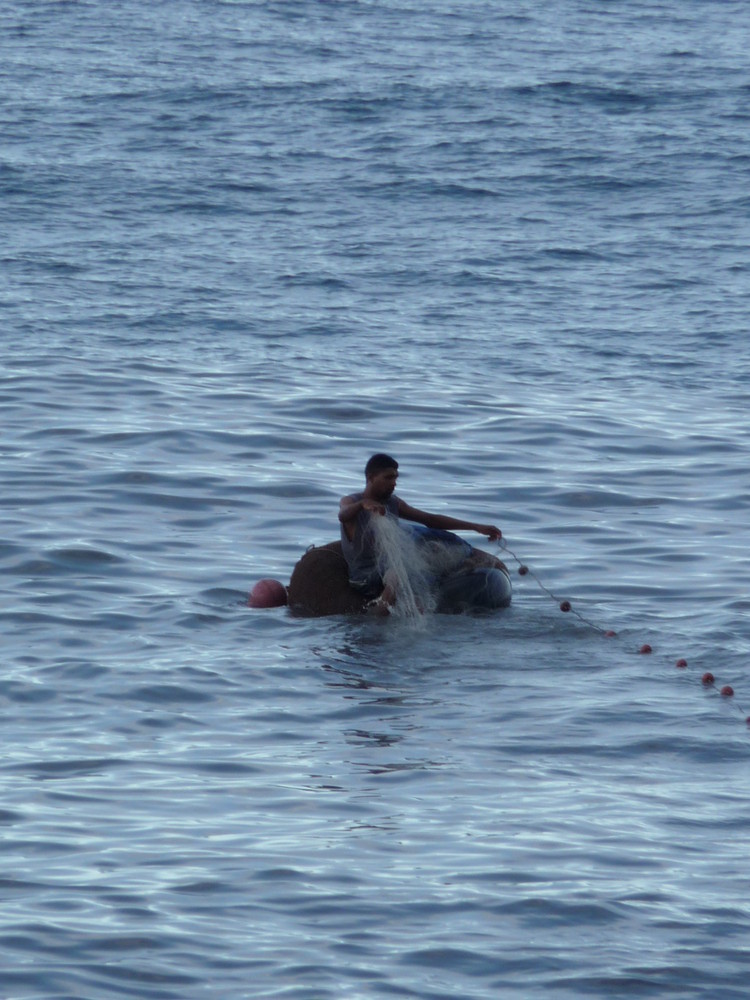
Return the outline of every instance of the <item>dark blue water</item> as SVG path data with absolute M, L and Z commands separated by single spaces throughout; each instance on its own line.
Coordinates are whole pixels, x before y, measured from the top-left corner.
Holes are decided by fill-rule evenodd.
M 0 12 L 0 384 L 1 528 L 0 996 L 5 1000 L 468 998 L 744 998 L 747 992 L 750 657 L 750 433 L 750 201 L 749 8 L 735 2 L 294 2 L 5 0 Z M 383 448 L 401 461 L 400 495 L 415 506 L 501 525 L 509 547 L 536 575 L 514 578 L 514 604 L 500 615 L 403 621 L 309 620 L 246 608 L 247 589 L 261 576 L 286 580 L 305 547 L 336 538 L 338 497 L 361 487 L 365 458 Z

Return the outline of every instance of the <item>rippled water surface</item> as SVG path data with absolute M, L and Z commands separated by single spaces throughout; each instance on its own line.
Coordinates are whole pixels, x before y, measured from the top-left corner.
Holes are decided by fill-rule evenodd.
M 170 1000 L 264 998 L 745 998 L 748 972 L 749 529 L 750 259 L 747 7 L 739 3 L 445 2 L 124 2 L 7 0 L 0 13 L 1 530 L 3 668 L 0 672 L 1 995 L 4 1000 Z M 246 592 L 260 576 L 286 580 L 306 547 L 336 538 L 338 497 L 361 487 L 365 459 L 383 448 L 401 461 L 399 492 L 412 505 L 502 526 L 509 565 L 529 564 L 508 610 L 491 616 L 432 616 L 421 622 L 292 618 L 284 609 L 250 611 Z

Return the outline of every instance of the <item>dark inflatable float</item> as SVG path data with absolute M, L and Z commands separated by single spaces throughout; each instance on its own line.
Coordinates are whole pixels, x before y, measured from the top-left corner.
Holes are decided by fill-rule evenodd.
M 294 567 L 288 587 L 275 580 L 260 580 L 250 593 L 250 607 L 269 607 L 287 604 L 293 614 L 313 617 L 360 614 L 365 612 L 368 601 L 349 584 L 347 566 L 339 540 L 318 547 L 311 546 Z M 455 613 L 503 609 L 511 603 L 512 591 L 510 576 L 506 566 L 497 558 L 481 550 L 472 548 L 471 554 L 456 571 L 439 581 L 437 585 L 437 612 L 442 613 Z

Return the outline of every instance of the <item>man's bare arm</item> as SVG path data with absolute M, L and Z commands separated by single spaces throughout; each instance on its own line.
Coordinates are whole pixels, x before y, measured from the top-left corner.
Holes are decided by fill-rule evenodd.
M 399 517 L 422 524 L 427 527 L 445 530 L 470 530 L 488 536 L 491 541 L 499 540 L 502 536 L 500 529 L 493 525 L 476 523 L 446 515 L 436 514 L 420 510 L 411 506 L 399 498 Z

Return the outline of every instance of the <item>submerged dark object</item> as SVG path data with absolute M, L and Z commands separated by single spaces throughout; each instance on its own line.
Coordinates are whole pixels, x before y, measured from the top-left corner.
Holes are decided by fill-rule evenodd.
M 293 570 L 288 588 L 288 604 L 293 613 L 317 617 L 330 615 L 363 613 L 368 600 L 349 584 L 347 564 L 343 556 L 341 542 L 335 541 L 320 547 L 311 546 L 297 563 Z
M 312 617 L 363 613 L 368 600 L 349 584 L 347 565 L 342 553 L 341 542 L 335 541 L 320 547 L 311 547 L 295 565 L 288 588 L 288 603 L 292 613 Z M 512 587 L 508 570 L 500 560 L 478 549 L 473 549 L 472 554 L 457 571 L 441 581 L 437 591 L 437 611 L 441 613 L 457 613 L 475 610 L 494 610 L 506 607 L 511 603 Z

